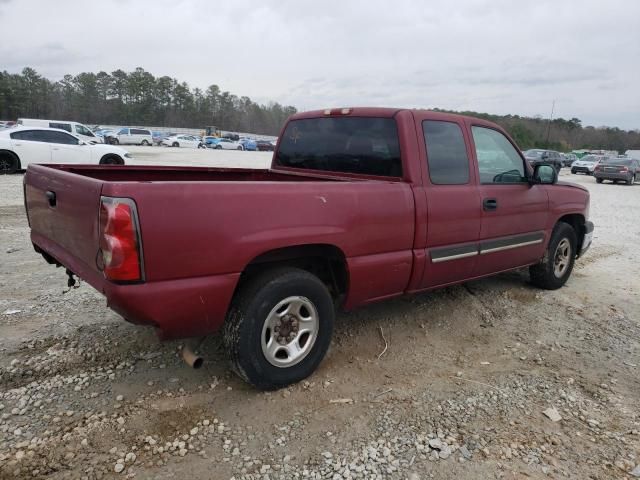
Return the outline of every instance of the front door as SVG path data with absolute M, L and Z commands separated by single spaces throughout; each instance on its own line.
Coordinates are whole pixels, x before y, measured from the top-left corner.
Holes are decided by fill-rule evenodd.
M 79 140 L 73 136 L 63 132 L 49 131 L 47 134 L 51 149 L 51 159 L 52 163 L 69 164 L 76 164 L 91 163 L 91 155 L 90 146 Z
M 480 186 L 478 188 L 481 199 L 482 215 L 480 234 L 480 251 L 475 268 L 476 277 L 534 263 L 542 257 L 547 240 L 545 230 L 548 218 L 548 197 L 545 186 L 528 183 L 524 160 L 515 147 L 502 132 L 483 126 L 471 126 Z
M 453 121 L 432 120 L 427 118 L 421 122 L 424 142 L 420 142 L 420 151 L 426 158 L 426 169 L 423 181 L 427 202 L 427 233 L 425 257 L 425 268 L 420 288 L 430 288 L 463 280 L 472 277 L 478 253 L 477 243 L 479 238 L 481 210 L 475 172 L 470 166 L 470 157 L 463 131 L 463 125 Z

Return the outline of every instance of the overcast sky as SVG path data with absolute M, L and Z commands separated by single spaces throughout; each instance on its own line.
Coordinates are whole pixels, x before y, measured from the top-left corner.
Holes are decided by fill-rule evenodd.
M 303 110 L 339 106 L 393 106 L 481 111 L 490 113 L 549 116 L 552 100 L 556 100 L 555 117 L 579 117 L 585 125 L 607 125 L 630 129 L 640 129 L 640 0 L 495 0 L 363 1 L 229 0 L 224 2 L 164 0 L 102 0 L 98 1 L 0 0 L 0 69 L 16 72 L 29 65 L 50 79 L 58 80 L 66 73 L 130 70 L 140 66 L 157 76 L 168 75 L 202 88 L 212 84 L 260 102 L 277 101 Z

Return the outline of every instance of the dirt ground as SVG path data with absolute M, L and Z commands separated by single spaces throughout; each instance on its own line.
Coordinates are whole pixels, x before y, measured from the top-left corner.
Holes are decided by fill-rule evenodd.
M 22 200 L 22 175 L 0 177 L 0 478 L 155 478 L 256 479 L 341 478 L 448 479 L 634 478 L 640 475 L 640 264 L 638 255 L 640 186 L 596 184 L 594 178 L 562 173 L 562 178 L 586 185 L 591 193 L 591 218 L 596 226 L 593 247 L 578 263 L 566 287 L 556 291 L 541 291 L 529 285 L 524 270 L 339 314 L 331 349 L 317 372 L 305 382 L 277 392 L 264 393 L 251 389 L 228 370 L 218 338 L 208 339 L 200 350 L 206 359 L 202 370 L 190 370 L 178 357 L 179 342 L 159 343 L 151 329 L 130 325 L 106 307 L 104 298 L 86 284 L 69 291 L 64 271 L 49 265 L 31 248 Z M 191 157 L 151 148 L 132 150 L 141 164 L 151 161 L 264 166 L 270 155 L 232 152 L 214 158 L 209 152 L 188 152 Z M 553 407 L 562 419 L 554 422 L 542 412 Z

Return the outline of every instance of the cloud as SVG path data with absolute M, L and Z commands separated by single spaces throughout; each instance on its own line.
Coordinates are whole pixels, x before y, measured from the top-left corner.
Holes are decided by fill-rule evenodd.
M 290 0 L 240 0 L 213 5 L 205 0 L 157 0 L 84 2 L 80 8 L 69 9 L 47 0 L 14 1 L 0 0 L 0 12 L 4 25 L 0 67 L 15 72 L 29 65 L 45 76 L 56 78 L 85 71 L 145 68 L 156 76 L 167 75 L 201 88 L 214 84 L 239 95 L 246 95 L 259 100 L 293 104 L 302 109 L 341 105 L 380 105 L 418 107 L 436 107 L 528 115 L 546 115 L 554 98 L 558 116 L 582 118 L 585 123 L 600 124 L 605 121 L 624 128 L 640 128 L 640 119 L 628 113 L 640 110 L 640 97 L 635 84 L 640 75 L 640 31 L 636 24 L 640 14 L 640 2 L 620 0 L 557 1 L 553 0 L 446 0 L 386 2 L 379 0 L 326 0 L 322 2 Z

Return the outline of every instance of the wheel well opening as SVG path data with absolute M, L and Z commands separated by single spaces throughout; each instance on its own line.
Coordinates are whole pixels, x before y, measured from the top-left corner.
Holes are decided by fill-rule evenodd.
M 264 271 L 275 267 L 288 266 L 302 269 L 318 277 L 327 287 L 334 300 L 341 302 L 344 298 L 348 290 L 348 270 L 345 256 L 340 249 L 332 245 L 314 244 L 287 247 L 273 250 L 262 254 L 252 260 L 243 271 L 237 288 L 241 287 L 247 280 Z
M 573 228 L 576 233 L 577 241 L 577 252 L 581 251 L 585 233 L 585 219 L 582 215 L 578 214 L 569 214 L 560 218 L 559 222 L 567 223 Z
M 124 165 L 124 160 L 119 156 L 115 154 L 106 154 L 101 158 L 99 163 L 102 165 L 107 164 L 111 164 Z
M 14 152 L 7 150 L 0 150 L 0 158 L 8 158 L 17 162 L 16 168 L 20 168 L 20 162 L 18 157 Z

